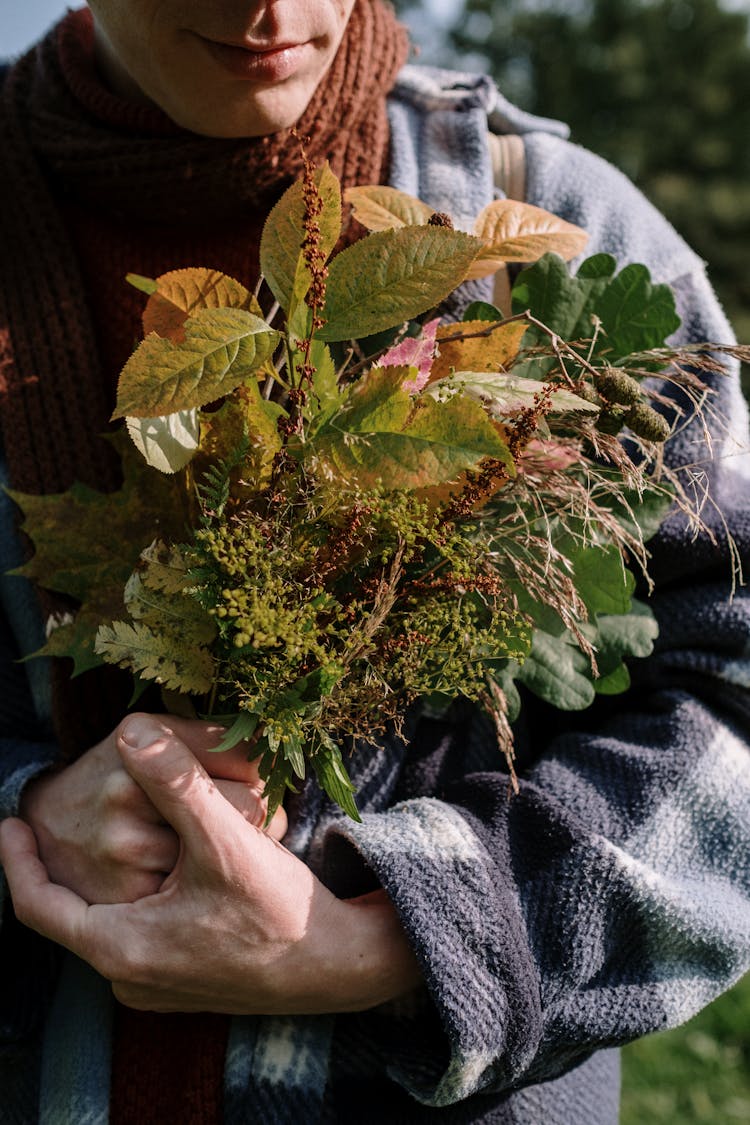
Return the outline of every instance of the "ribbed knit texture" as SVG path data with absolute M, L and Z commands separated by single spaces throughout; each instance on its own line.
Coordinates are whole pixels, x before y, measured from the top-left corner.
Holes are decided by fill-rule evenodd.
M 124 101 L 102 85 L 94 63 L 93 25 L 88 10 L 70 13 L 37 48 L 18 63 L 6 81 L 0 115 L 4 170 L 0 188 L 0 243 L 3 247 L 3 285 L 0 294 L 0 411 L 4 448 L 13 485 L 26 492 L 56 492 L 78 480 L 107 491 L 119 484 L 118 464 L 101 438 L 113 406 L 116 377 L 140 335 L 142 296 L 123 282 L 128 270 L 152 276 L 183 266 L 212 266 L 252 286 L 257 281 L 259 237 L 267 210 L 301 168 L 300 146 L 286 133 L 250 140 L 215 141 L 180 130 L 158 108 Z M 146 1125 L 178 1120 L 181 1125 L 213 1125 L 221 1120 L 221 1088 L 228 1019 L 217 1015 L 165 1016 L 117 1009 L 110 1120 L 116 1125 Z M 385 98 L 409 50 L 405 32 L 379 0 L 358 0 L 336 58 L 298 126 L 310 158 L 320 165 L 327 158 L 344 185 L 381 181 L 388 167 L 388 129 Z M 106 668 L 71 681 L 60 662 L 53 672 L 55 721 L 64 752 L 79 753 L 110 731 L 126 709 L 130 689 L 125 675 Z M 43 612 L 49 613 L 54 600 L 43 595 Z

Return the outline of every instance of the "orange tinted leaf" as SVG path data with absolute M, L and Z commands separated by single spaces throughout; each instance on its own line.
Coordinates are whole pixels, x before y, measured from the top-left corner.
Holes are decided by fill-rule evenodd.
M 479 278 L 491 274 L 506 262 L 534 262 L 548 252 L 555 252 L 567 261 L 582 252 L 588 241 L 587 232 L 542 209 L 512 200 L 498 200 L 488 205 L 480 214 L 475 225 L 475 234 L 485 245 L 469 271 L 468 278 Z
M 346 189 L 344 197 L 346 202 L 352 205 L 354 217 L 370 231 L 380 231 L 408 226 L 425 225 L 433 213 L 433 208 L 414 197 L 391 187 L 374 185 Z
M 143 312 L 144 335 L 152 332 L 180 343 L 184 338 L 184 325 L 186 318 L 199 309 L 224 307 L 239 308 L 263 316 L 256 299 L 242 284 L 218 271 L 205 268 L 193 268 L 171 271 L 156 279 L 156 290 L 150 298 Z
M 509 368 L 516 360 L 528 325 L 522 322 L 515 322 L 497 327 L 488 336 L 459 340 L 450 338 L 462 333 L 472 334 L 491 327 L 491 322 L 472 321 L 441 326 L 437 334 L 439 353 L 433 362 L 429 382 L 451 375 L 451 371 L 496 371 Z

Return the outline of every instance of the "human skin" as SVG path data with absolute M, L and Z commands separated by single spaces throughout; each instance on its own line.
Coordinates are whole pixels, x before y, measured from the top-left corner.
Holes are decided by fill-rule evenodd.
M 179 857 L 179 839 L 126 769 L 117 750 L 119 727 L 67 768 L 47 774 L 27 787 L 21 805 L 21 816 L 35 831 L 40 857 L 53 881 L 70 889 L 90 903 L 130 902 L 158 891 Z M 256 761 L 248 761 L 246 744 L 242 743 L 229 752 L 212 752 L 226 731 L 217 724 L 162 716 L 160 722 L 176 733 L 212 776 L 219 791 L 250 823 L 262 829 L 268 812 Z M 268 829 L 273 837 L 282 840 L 288 824 L 284 808 L 278 809 Z
M 179 125 L 201 135 L 227 138 L 260 136 L 286 129 L 298 121 L 336 54 L 355 0 L 220 0 L 199 4 L 191 0 L 89 0 L 95 21 L 96 46 L 100 68 L 111 86 L 126 97 L 155 102 Z
M 90 904 L 66 887 L 52 882 L 39 856 L 35 835 L 21 819 L 8 819 L 0 824 L 0 856 L 19 921 L 73 951 L 113 983 L 114 996 L 130 1007 L 159 1011 L 211 1011 L 235 1014 L 301 1014 L 363 1010 L 401 995 L 418 985 L 421 973 L 388 899 L 382 892 L 352 900 L 339 900 L 277 840 L 255 827 L 227 800 L 182 740 L 159 717 L 135 714 L 118 727 L 116 746 L 124 767 L 181 842 L 176 866 L 157 891 L 128 904 Z
M 201 786 L 180 787 L 180 814 L 164 815 L 164 795 L 155 781 L 159 802 L 132 766 L 133 756 L 123 734 L 134 720 L 129 716 L 110 736 L 66 769 L 37 779 L 27 787 L 19 821 L 5 822 L 2 854 L 17 912 L 30 925 L 73 949 L 112 979 L 122 1002 L 155 1009 L 266 1012 L 330 1011 L 366 1007 L 401 994 L 419 982 L 419 971 L 394 909 L 384 892 L 346 903 L 333 897 L 304 865 L 278 843 L 286 827 L 282 809 L 265 835 L 257 826 L 263 814 L 257 771 L 241 752 L 212 755 L 201 726 L 162 716 L 148 719 L 156 742 L 178 741 L 195 770 L 212 774 L 211 797 L 224 816 L 213 817 L 218 831 L 226 821 L 228 847 L 238 871 L 200 867 L 209 852 L 200 836 L 196 799 Z M 251 136 L 282 129 L 298 119 L 334 57 L 354 0 L 273 0 L 251 3 L 226 0 L 200 5 L 172 0 L 92 0 L 98 54 L 105 79 L 125 97 L 154 101 L 184 127 L 218 136 Z M 206 42 L 233 41 L 271 49 L 271 60 L 251 60 L 241 78 L 216 59 Z M 89 907 L 95 920 L 81 946 L 55 915 L 58 905 L 65 917 L 77 917 L 73 905 Z M 211 964 L 191 956 L 207 923 L 211 930 Z M 276 953 L 286 943 L 294 952 L 292 974 L 274 972 Z M 171 984 L 164 973 L 165 960 L 177 966 L 177 952 L 188 941 L 182 976 Z M 138 949 L 137 983 L 128 969 Z M 190 841 L 181 834 L 183 821 L 195 829 Z M 223 942 L 213 941 L 214 925 L 229 937 Z M 250 869 L 256 876 L 251 886 L 242 882 Z M 300 46 L 287 61 L 284 47 Z M 313 987 L 309 995 L 299 985 L 307 980 Z

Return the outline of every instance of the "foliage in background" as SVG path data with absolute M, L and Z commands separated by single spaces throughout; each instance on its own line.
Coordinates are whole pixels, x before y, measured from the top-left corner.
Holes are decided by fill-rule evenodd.
M 750 976 L 741 984 L 681 1028 L 649 1037 L 627 1047 L 623 1053 L 623 1093 L 621 1125 L 732 1125 L 750 1122 Z
M 750 240 L 750 24 L 747 14 L 724 9 L 718 0 L 585 0 L 564 4 L 556 0 L 503 0 L 466 0 L 452 30 L 453 61 L 492 73 L 506 96 L 534 112 L 564 120 L 571 126 L 573 139 L 614 162 L 638 184 L 710 266 L 711 277 L 741 339 L 750 339 L 750 275 L 745 267 Z

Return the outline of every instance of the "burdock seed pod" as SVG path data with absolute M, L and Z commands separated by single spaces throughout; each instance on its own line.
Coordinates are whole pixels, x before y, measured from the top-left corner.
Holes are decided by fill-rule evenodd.
M 670 436 L 670 427 L 666 419 L 651 407 L 644 403 L 638 403 L 630 407 L 624 419 L 625 423 L 633 433 L 645 440 L 662 443 Z
M 641 397 L 641 388 L 639 383 L 631 376 L 621 371 L 611 370 L 596 377 L 596 388 L 602 396 L 611 402 L 629 406 L 638 402 Z
M 434 211 L 427 222 L 427 225 L 437 226 L 452 230 L 454 229 L 454 225 L 450 215 L 444 212 L 440 212 Z

